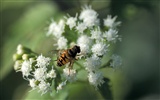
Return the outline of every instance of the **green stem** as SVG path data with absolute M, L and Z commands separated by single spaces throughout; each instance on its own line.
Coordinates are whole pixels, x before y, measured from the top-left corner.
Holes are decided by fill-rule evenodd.
M 75 63 L 79 66 L 83 68 L 83 66 L 79 63 L 75 61 Z
M 99 89 L 100 94 L 103 96 L 105 100 L 113 100 L 112 93 L 113 92 L 109 89 L 111 88 L 109 85 L 110 80 L 108 78 L 104 78 L 104 82 L 105 81 L 102 85 L 98 87 Z
M 111 66 L 110 65 L 110 62 L 113 60 L 109 60 L 107 63 L 102 66 L 101 65 L 101 69 L 107 67 Z

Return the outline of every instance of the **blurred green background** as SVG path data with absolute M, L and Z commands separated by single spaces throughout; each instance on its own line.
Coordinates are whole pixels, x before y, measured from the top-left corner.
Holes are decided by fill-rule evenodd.
M 40 54 L 48 55 L 48 51 L 53 49 L 53 41 L 52 37 L 46 37 L 47 28 L 50 22 L 50 19 L 53 18 L 57 20 L 68 13 L 72 16 L 75 16 L 76 12 L 80 13 L 81 8 L 84 4 L 88 4 L 92 5 L 92 8 L 98 12 L 102 23 L 104 18 L 109 14 L 118 16 L 118 20 L 122 21 L 122 25 L 119 29 L 119 33 L 122 37 L 122 42 L 116 44 L 116 49 L 115 47 L 114 52 L 121 55 L 123 59 L 123 78 L 118 75 L 119 74 L 113 76 L 111 75 L 114 82 L 112 89 L 113 91 L 112 95 L 115 100 L 156 100 L 160 99 L 159 94 L 160 96 L 159 89 L 160 91 L 159 72 L 159 51 L 160 17 L 160 1 L 156 0 L 90 0 L 49 0 L 1 0 L 0 3 L 0 31 L 1 36 L 0 41 L 0 83 L 0 96 L 1 100 L 14 100 L 47 99 L 47 100 L 54 99 L 58 100 L 67 99 L 71 100 L 84 99 L 103 99 L 102 95 L 86 82 L 79 82 L 68 85 L 65 89 L 58 94 L 51 94 L 56 96 L 51 97 L 49 93 L 42 96 L 35 91 L 31 92 L 28 92 L 30 89 L 28 85 L 28 82 L 23 79 L 21 73 L 16 73 L 13 68 L 14 63 L 12 60 L 12 55 L 16 52 L 16 48 L 18 44 L 24 45 L 30 48 Z M 104 73 L 110 73 L 110 70 L 103 70 Z

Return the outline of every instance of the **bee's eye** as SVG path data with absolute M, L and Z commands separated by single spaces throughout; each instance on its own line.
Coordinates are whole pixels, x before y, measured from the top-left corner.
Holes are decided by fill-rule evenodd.
M 81 52 L 80 47 L 81 46 L 76 46 L 78 54 L 79 53 Z

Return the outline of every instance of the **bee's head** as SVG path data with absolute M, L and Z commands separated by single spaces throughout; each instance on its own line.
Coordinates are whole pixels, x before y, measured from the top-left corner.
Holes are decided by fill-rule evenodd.
M 79 53 L 81 52 L 80 47 L 80 46 L 75 45 L 74 48 L 76 48 L 78 54 Z

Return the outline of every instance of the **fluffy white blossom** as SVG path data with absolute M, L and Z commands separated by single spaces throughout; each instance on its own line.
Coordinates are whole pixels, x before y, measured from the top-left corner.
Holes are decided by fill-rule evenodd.
M 82 35 L 78 38 L 77 43 L 77 45 L 79 45 L 81 49 L 81 54 L 85 55 L 90 52 L 90 48 L 89 48 L 92 43 L 92 40 L 90 39 L 91 38 L 86 35 Z
M 86 25 L 84 24 L 86 23 L 78 23 L 77 27 L 76 25 L 76 29 L 79 33 L 83 33 L 85 29 L 87 29 Z
M 33 69 L 31 69 L 32 63 L 30 61 L 26 60 L 22 63 L 21 71 L 23 75 L 24 78 L 24 76 L 28 77 L 30 75 L 30 71 Z
M 66 49 L 67 48 L 67 44 L 68 40 L 63 36 L 59 38 L 57 42 L 58 47 L 56 48 L 59 49 Z
M 47 73 L 47 77 L 50 78 L 55 78 L 56 77 L 56 73 L 54 69 L 53 69 Z
M 63 32 L 64 32 L 65 24 L 64 20 L 60 20 L 59 23 L 57 23 L 54 21 L 53 20 L 48 29 L 48 31 L 47 35 L 51 35 L 51 34 L 57 38 L 61 37 Z
M 98 56 L 103 56 L 108 50 L 108 46 L 105 44 L 101 42 L 97 42 L 99 43 L 94 44 L 91 49 L 94 54 Z
M 121 24 L 121 22 L 115 22 L 117 17 L 118 16 L 116 16 L 112 18 L 111 15 L 108 15 L 106 19 L 104 19 L 104 26 L 111 28 L 115 28 Z
M 29 84 L 33 89 L 37 86 L 36 81 L 35 79 L 29 79 Z
M 97 18 L 98 14 L 96 11 L 91 8 L 91 6 L 85 6 L 81 12 L 79 18 L 80 19 L 84 21 L 82 22 L 86 25 L 84 26 L 91 27 L 95 25 L 98 25 L 99 23 L 99 19 Z
M 72 69 L 70 69 L 66 67 L 67 68 L 63 69 L 63 76 L 70 82 L 74 82 L 76 79 L 76 70 Z
M 76 17 L 68 17 L 70 18 L 65 17 L 67 21 L 66 22 L 66 23 L 69 27 L 71 29 L 76 26 L 77 16 L 76 14 Z
M 57 93 L 60 89 L 61 91 L 66 84 L 67 80 L 61 83 L 57 86 Z
M 97 39 L 95 40 L 100 41 L 103 37 L 102 33 L 99 27 L 94 30 L 91 30 L 91 38 L 93 39 Z
M 41 81 L 38 86 L 39 88 L 39 92 L 43 93 L 41 95 L 45 94 L 47 92 L 51 91 L 50 84 L 50 83 L 43 81 Z
M 91 85 L 95 86 L 97 89 L 98 86 L 102 86 L 100 85 L 104 83 L 102 72 L 98 71 L 94 72 L 90 72 L 88 76 L 88 79 Z
M 119 36 L 118 33 L 118 31 L 113 29 L 110 29 L 104 33 L 104 36 L 109 42 L 112 41 L 115 43 L 117 40 Z
M 41 67 L 45 67 L 49 65 L 51 59 L 48 57 L 44 57 L 42 54 L 38 56 L 36 60 L 37 62 L 36 66 Z
M 113 68 L 119 68 L 122 64 L 122 59 L 119 55 L 115 55 L 115 54 L 111 56 L 111 60 L 112 60 L 110 64 Z
M 80 46 L 81 52 L 80 51 L 81 55 L 85 56 L 86 54 L 90 53 L 91 49 L 90 51 L 90 48 L 88 44 L 77 44 Z
M 33 72 L 34 74 L 35 79 L 39 81 L 44 80 L 46 77 L 46 73 L 47 69 L 43 67 L 35 69 L 35 72 Z
M 91 37 L 89 37 L 86 35 L 82 35 L 78 38 L 77 43 L 80 44 L 86 44 L 90 45 L 92 42 L 90 38 Z
M 90 56 L 92 57 L 86 58 L 86 62 L 84 64 L 86 70 L 90 72 L 95 71 L 99 69 L 101 64 L 101 59 L 95 55 Z

